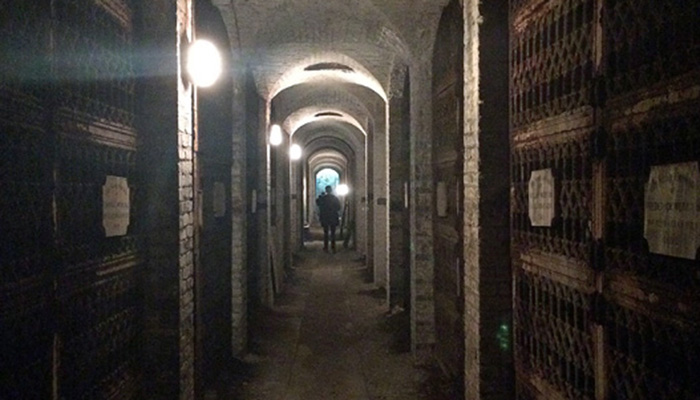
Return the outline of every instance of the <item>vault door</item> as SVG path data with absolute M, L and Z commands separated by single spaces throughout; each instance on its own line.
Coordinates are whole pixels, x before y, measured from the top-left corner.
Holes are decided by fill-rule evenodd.
M 455 386 L 451 390 L 461 395 L 464 346 L 464 304 L 462 287 L 463 265 L 462 236 L 463 214 L 463 156 L 462 121 L 463 99 L 462 13 L 459 2 L 453 0 L 444 11 L 438 32 L 433 59 L 433 165 L 436 206 L 434 211 L 434 247 L 435 267 L 434 271 L 436 334 L 436 351 L 438 359 L 454 378 Z
M 231 175 L 232 165 L 232 84 L 231 74 L 224 73 L 212 87 L 197 89 L 196 126 L 196 177 L 197 196 L 195 201 L 196 213 L 197 264 L 195 268 L 196 302 L 196 393 L 201 394 L 210 387 L 231 359 L 232 321 L 232 231 L 231 199 L 232 183 Z M 195 7 L 197 36 L 212 41 L 222 54 L 223 72 L 231 69 L 231 56 L 223 22 L 218 12 L 209 2 L 197 1 Z
M 34 64 L 32 55 L 45 54 L 49 35 L 47 14 L 41 11 L 48 5 L 46 1 L 29 2 L 15 0 L 3 2 L 0 29 L 3 38 L 0 49 L 4 61 L 12 58 L 13 62 L 3 62 L 0 68 L 0 184 L 2 191 L 0 198 L 0 334 L 0 396 L 10 398 L 39 399 L 50 398 L 52 381 L 53 323 L 53 250 L 54 226 L 52 216 L 53 167 L 52 162 L 53 151 L 52 136 L 46 124 L 47 106 L 42 100 L 51 92 L 23 81 L 49 75 L 47 66 Z
M 517 397 L 521 399 L 544 398 L 591 399 L 595 394 L 596 341 L 593 316 L 596 273 L 591 262 L 592 239 L 589 230 L 592 214 L 592 164 L 591 145 L 595 124 L 592 100 L 594 71 L 595 0 L 522 1 L 514 0 L 510 2 L 511 21 L 510 44 L 511 70 L 510 88 L 511 126 L 511 237 L 514 288 L 514 343 Z
M 138 349 L 141 329 L 141 275 L 143 268 L 139 216 L 142 211 L 139 176 L 136 171 L 137 135 L 134 126 L 131 10 L 127 1 L 39 1 L 34 2 L 12 1 L 3 3 L 0 30 L 3 34 L 2 52 L 13 60 L 0 68 L 0 159 L 2 195 L 0 202 L 0 224 L 3 233 L 0 246 L 0 397 L 31 399 L 62 398 L 71 399 L 134 398 L 139 390 L 140 374 Z
M 700 362 L 700 264 L 698 260 L 700 210 L 698 170 L 700 158 L 700 41 L 697 19 L 700 4 L 669 0 L 604 1 L 604 117 L 600 140 L 605 150 L 600 156 L 604 171 L 600 179 L 601 189 L 604 193 L 604 235 L 599 254 L 601 269 L 605 272 L 604 297 L 601 319 L 605 327 L 605 345 L 608 374 L 604 388 L 608 399 L 700 399 L 700 384 L 696 378 Z
M 57 357 L 55 365 L 58 397 L 74 399 L 96 399 L 117 396 L 126 399 L 136 397 L 140 384 L 140 342 L 143 310 L 141 285 L 143 271 L 142 242 L 142 184 L 137 168 L 137 134 L 135 128 L 132 41 L 133 34 L 132 11 L 127 1 L 113 0 L 104 2 L 84 1 L 52 1 L 53 55 L 52 73 L 58 84 L 53 97 L 51 126 L 56 138 L 55 158 L 56 284 L 57 315 L 55 352 Z
M 512 251 L 514 270 L 515 354 L 518 398 L 626 399 L 699 398 L 700 388 L 692 376 L 700 364 L 699 324 L 698 201 L 698 162 L 700 158 L 698 52 L 687 52 L 698 47 L 692 14 L 699 6 L 673 1 L 609 1 L 605 0 L 519 1 L 511 1 L 511 29 Z

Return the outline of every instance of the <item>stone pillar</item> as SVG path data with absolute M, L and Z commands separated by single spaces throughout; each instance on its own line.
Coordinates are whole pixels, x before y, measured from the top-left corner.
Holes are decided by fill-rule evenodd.
M 514 399 L 512 352 L 510 335 L 512 331 L 511 280 L 509 238 L 509 180 L 508 71 L 508 1 L 481 2 L 470 0 L 464 4 L 464 104 L 465 135 L 464 192 L 465 326 L 465 399 Z
M 247 123 L 246 118 L 246 95 L 245 74 L 239 64 L 240 56 L 234 52 L 233 69 L 233 113 L 232 150 L 231 187 L 232 248 L 231 273 L 232 297 L 231 321 L 232 327 L 232 349 L 234 357 L 239 357 L 246 350 L 247 340 L 247 278 L 247 198 L 247 192 L 246 165 L 247 161 L 246 142 Z
M 258 138 L 259 145 L 262 150 L 262 156 L 259 161 L 258 168 L 257 207 L 258 239 L 258 263 L 259 267 L 258 294 L 261 303 L 266 306 L 272 306 L 274 301 L 274 297 L 272 277 L 270 261 L 270 247 L 272 238 L 271 233 L 270 213 L 271 207 L 270 187 L 271 175 L 270 165 L 271 155 L 270 146 L 268 142 L 269 130 L 269 124 L 270 106 L 269 102 L 260 99 L 261 105 L 259 109 L 262 111 L 259 116 L 259 125 L 260 130 Z
M 353 215 L 355 223 L 355 237 L 354 241 L 356 251 L 362 255 L 366 255 L 366 241 L 367 240 L 366 231 L 367 219 L 366 204 L 361 200 L 367 196 L 366 189 L 366 184 L 367 180 L 366 173 L 366 161 L 367 159 L 365 149 L 367 141 L 365 137 L 356 150 L 354 182 L 355 187 L 351 188 L 353 191 L 354 206 Z
M 366 260 L 366 265 L 373 280 L 374 278 L 374 249 L 373 245 L 375 224 L 374 223 L 374 186 L 372 182 L 374 175 L 374 142 L 376 139 L 376 135 L 373 124 L 372 124 L 367 134 L 366 151 L 367 156 L 366 169 L 366 174 L 367 180 L 365 185 L 367 192 L 364 204 L 366 211 L 367 218 L 366 231 L 366 241 L 364 245 Z
M 288 133 L 283 131 L 283 142 L 278 146 L 269 148 L 269 188 L 269 216 L 268 221 L 271 268 L 271 279 L 273 290 L 272 296 L 274 301 L 274 294 L 282 291 L 283 282 L 288 260 L 286 256 L 289 243 L 289 209 L 288 205 L 289 193 L 290 160 L 289 155 L 290 139 Z
M 418 362 L 422 362 L 430 355 L 435 339 L 435 333 L 433 271 L 434 262 L 433 245 L 433 212 L 432 127 L 431 87 L 432 69 L 430 57 L 433 51 L 425 51 L 426 59 L 415 61 L 410 70 L 410 94 L 411 126 L 410 149 L 411 156 L 410 185 L 410 221 L 411 231 L 410 235 L 411 295 L 411 345 L 412 351 Z
M 290 174 L 289 179 L 290 197 L 290 224 L 291 228 L 290 237 L 290 250 L 293 252 L 299 250 L 303 247 L 303 213 L 302 208 L 303 188 L 302 173 L 303 175 L 302 165 L 305 159 L 303 158 L 295 162 L 290 162 Z
M 409 257 L 408 253 L 410 229 L 409 222 L 409 214 L 405 204 L 405 192 L 409 179 L 410 166 L 408 162 L 410 157 L 409 144 L 409 99 L 407 75 L 404 70 L 400 72 L 394 71 L 392 79 L 392 96 L 389 103 L 390 151 L 390 197 L 389 206 L 390 228 L 390 251 L 388 300 L 390 307 L 396 305 L 407 307 L 410 299 L 406 298 L 408 294 L 409 264 Z
M 193 37 L 192 0 L 154 0 L 139 4 L 137 11 L 138 48 L 159 50 L 151 55 L 138 60 L 139 76 L 144 78 L 138 82 L 140 104 L 139 129 L 142 134 L 144 187 L 147 198 L 147 259 L 145 302 L 145 391 L 152 399 L 194 399 L 194 240 L 193 111 L 193 88 L 183 77 L 181 58 L 184 45 L 183 41 Z
M 355 207 L 355 247 L 357 252 L 363 256 L 367 257 L 367 225 L 368 221 L 367 206 L 366 200 L 368 195 L 367 190 L 367 163 L 370 158 L 367 152 L 368 139 L 365 135 L 365 140 L 361 143 L 361 147 L 356 154 L 357 158 L 356 171 L 356 188 L 354 188 L 356 209 Z
M 381 103 L 381 109 L 372 114 L 379 116 L 375 122 L 372 139 L 372 170 L 371 181 L 373 197 L 373 204 L 371 218 L 372 225 L 373 223 L 371 248 L 373 264 L 374 281 L 377 286 L 388 289 L 389 223 L 388 198 L 389 166 L 388 162 L 389 156 L 388 120 L 388 105 Z

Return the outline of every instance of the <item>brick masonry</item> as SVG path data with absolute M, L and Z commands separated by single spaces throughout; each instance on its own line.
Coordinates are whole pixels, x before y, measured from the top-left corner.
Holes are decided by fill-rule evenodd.
M 432 169 L 431 165 L 432 139 L 432 113 L 430 105 L 431 93 L 430 87 L 431 77 L 431 63 L 429 57 L 416 62 L 410 67 L 411 121 L 411 136 L 410 140 L 411 160 L 410 179 L 411 183 L 409 200 L 411 233 L 410 237 L 411 247 L 410 259 L 411 271 L 411 347 L 417 362 L 421 363 L 428 362 L 435 339 L 433 268 L 434 263 L 432 217 L 433 201 Z
M 155 1 L 142 5 L 140 12 L 139 38 L 142 45 L 169 50 L 159 54 L 160 59 L 140 67 L 147 76 L 153 76 L 141 84 L 141 129 L 144 133 L 144 151 L 148 165 L 157 168 L 145 168 L 148 209 L 148 264 L 146 275 L 148 290 L 145 297 L 145 322 L 146 380 L 144 390 L 152 398 L 194 399 L 194 196 L 192 130 L 192 88 L 183 80 L 180 68 L 181 40 L 191 33 L 191 1 L 180 0 L 175 3 L 167 1 Z
M 232 292 L 231 305 L 232 347 L 233 355 L 239 357 L 244 353 L 248 341 L 247 334 L 248 293 L 247 264 L 248 259 L 247 244 L 247 232 L 248 188 L 246 176 L 247 153 L 246 149 L 247 129 L 245 71 L 239 67 L 233 67 L 233 117 L 231 181 L 231 220 L 232 226 L 231 279 Z M 232 63 L 235 66 L 240 64 L 240 55 L 234 52 Z
M 464 143 L 465 149 L 464 172 L 465 198 L 464 202 L 465 312 L 465 399 L 513 399 L 512 357 L 510 351 L 499 347 L 496 337 L 501 324 L 506 324 L 512 333 L 510 268 L 508 235 L 509 227 L 509 169 L 503 167 L 509 164 L 508 102 L 507 2 L 488 2 L 466 1 L 464 5 L 464 112 L 465 128 Z M 480 73 L 489 70 L 488 74 Z
M 373 114 L 377 116 L 375 120 L 372 143 L 373 149 L 372 154 L 373 172 L 371 176 L 373 199 L 373 212 L 369 219 L 373 226 L 373 235 L 370 248 L 372 252 L 374 281 L 377 286 L 382 287 L 388 290 L 388 279 L 389 233 L 388 220 L 389 216 L 388 207 L 388 190 L 389 168 L 388 162 L 389 156 L 389 138 L 387 122 L 388 104 L 383 103 L 376 105 Z

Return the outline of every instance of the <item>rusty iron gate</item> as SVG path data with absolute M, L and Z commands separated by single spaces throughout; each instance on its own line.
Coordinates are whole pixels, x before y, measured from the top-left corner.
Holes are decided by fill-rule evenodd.
M 0 71 L 0 155 L 2 195 L 0 199 L 0 224 L 3 234 L 0 247 L 0 383 L 3 398 L 43 399 L 50 398 L 87 399 L 135 397 L 138 388 L 139 374 L 137 355 L 140 327 L 140 274 L 142 263 L 138 218 L 141 194 L 136 171 L 137 144 L 134 124 L 131 8 L 125 0 L 18 1 L 12 0 L 0 5 L 3 62 Z M 103 189 L 115 176 L 122 204 L 109 205 L 118 213 L 128 201 L 129 214 L 127 231 L 114 233 L 103 226 Z
M 517 398 L 522 399 L 700 399 L 700 338 L 700 269 L 696 243 L 694 255 L 659 249 L 648 242 L 652 209 L 647 181 L 669 170 L 682 171 L 693 180 L 700 157 L 700 35 L 696 16 L 700 14 L 700 3 L 674 0 L 510 0 L 511 114 L 511 215 L 514 292 L 514 334 Z M 688 236 L 698 235 L 698 216 L 679 222 Z M 667 235 L 679 234 L 678 228 L 666 223 Z M 698 189 L 698 179 L 683 187 Z

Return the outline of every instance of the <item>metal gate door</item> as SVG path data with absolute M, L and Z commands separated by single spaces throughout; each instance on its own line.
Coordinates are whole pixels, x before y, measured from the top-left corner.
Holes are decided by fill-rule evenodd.
M 462 290 L 463 272 L 463 197 L 463 145 L 462 141 L 463 79 L 462 75 L 463 59 L 460 43 L 462 36 L 462 9 L 458 1 L 452 1 L 445 9 L 441 18 L 433 54 L 433 174 L 435 182 L 437 205 L 433 215 L 435 308 L 436 338 L 435 351 L 438 359 L 453 377 L 461 377 L 464 365 L 464 299 Z M 459 386 L 450 389 L 462 394 L 463 389 Z M 462 379 L 453 379 L 461 385 Z
M 0 385 L 6 398 L 62 398 L 71 399 L 132 398 L 137 394 L 139 377 L 137 352 L 139 334 L 141 252 L 139 248 L 140 193 L 136 164 L 137 145 L 134 125 L 132 45 L 132 13 L 127 0 L 39 1 L 13 1 L 2 5 L 3 54 L 11 56 L 0 74 L 2 179 L 3 193 L 0 203 L 0 221 L 4 236 L 0 250 L 1 267 L 0 330 Z
M 686 171 L 692 182 L 674 186 L 697 190 L 697 163 L 700 159 L 698 116 L 700 92 L 697 27 L 692 24 L 699 5 L 679 1 L 585 0 L 511 0 L 511 182 L 512 252 L 514 271 L 514 338 L 518 398 L 625 399 L 698 398 L 700 390 L 692 377 L 699 365 L 700 281 L 697 252 L 688 258 L 650 247 L 647 239 L 655 234 L 671 236 L 681 230 L 697 237 L 697 218 L 656 228 L 650 226 L 652 190 L 645 188 L 651 177 L 663 176 L 670 171 Z

